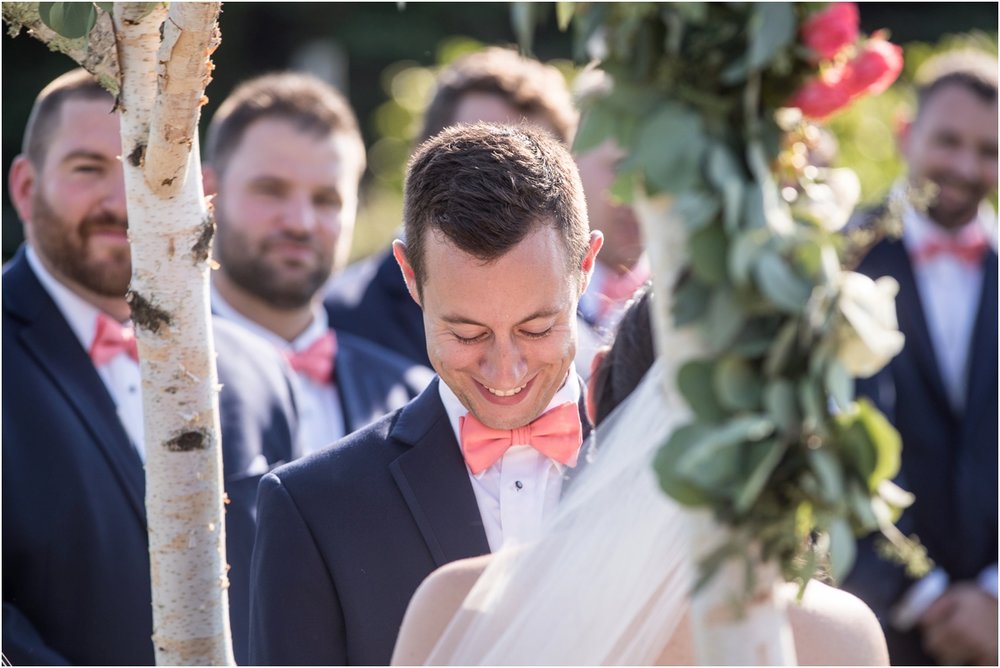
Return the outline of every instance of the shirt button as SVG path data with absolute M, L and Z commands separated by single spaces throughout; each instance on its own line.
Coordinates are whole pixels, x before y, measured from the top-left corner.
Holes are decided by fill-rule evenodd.
M 521 490 L 522 489 L 524 485 L 523 484 L 520 480 L 516 481 L 515 481 L 514 485 L 517 490 Z

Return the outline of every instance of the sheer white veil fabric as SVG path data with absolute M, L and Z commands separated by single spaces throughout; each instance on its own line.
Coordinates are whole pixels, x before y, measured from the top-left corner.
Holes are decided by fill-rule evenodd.
M 604 422 L 584 446 L 589 463 L 568 488 L 541 541 L 497 552 L 428 658 L 428 665 L 650 665 L 659 657 L 686 610 L 693 577 L 687 513 L 660 490 L 651 463 L 657 449 L 689 412 L 678 397 L 668 397 L 665 388 L 666 365 L 660 360 L 650 369 L 637 389 Z

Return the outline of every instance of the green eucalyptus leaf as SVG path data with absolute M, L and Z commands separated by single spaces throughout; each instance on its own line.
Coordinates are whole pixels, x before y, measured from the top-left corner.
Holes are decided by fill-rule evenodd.
M 788 46 L 795 34 L 795 11 L 791 3 L 768 2 L 755 4 L 754 13 L 749 25 L 750 37 L 750 46 L 747 58 L 747 67 L 751 70 L 762 70 L 776 55 L 780 51 Z
M 754 273 L 759 287 L 764 294 L 773 301 L 778 308 L 788 313 L 797 314 L 803 310 L 811 292 L 811 286 L 796 273 L 778 253 L 771 251 L 762 251 L 754 268 Z
M 833 506 L 842 501 L 844 496 L 845 488 L 844 473 L 841 464 L 831 451 L 825 448 L 811 449 L 807 452 L 807 459 L 811 469 L 815 474 L 820 484 L 821 499 L 827 504 Z
M 854 392 L 854 382 L 853 378 L 842 363 L 834 357 L 828 361 L 824 378 L 827 391 L 838 410 L 846 410 L 852 401 Z
M 758 183 L 753 181 L 744 189 L 743 202 L 744 207 L 742 227 L 747 230 L 767 229 L 768 225 L 765 210 L 763 191 Z
M 728 241 L 725 232 L 716 224 L 697 231 L 689 237 L 689 245 L 691 256 L 691 267 L 696 276 L 710 285 L 716 286 L 724 282 L 727 277 L 727 263 Z
M 733 411 L 752 411 L 760 408 L 762 392 L 762 387 L 755 370 L 751 365 L 741 358 L 735 355 L 726 355 L 718 363 L 715 368 L 713 377 L 714 381 L 715 393 L 723 407 Z
M 825 404 L 821 390 L 813 379 L 806 377 L 799 382 L 799 398 L 801 409 L 803 413 L 803 428 L 809 431 L 821 431 L 825 425 Z
M 790 364 L 797 347 L 798 323 L 790 318 L 781 328 L 771 348 L 765 361 L 764 371 L 767 375 L 772 377 L 780 375 Z
M 858 408 L 862 417 L 862 421 L 876 451 L 876 464 L 873 472 L 868 481 L 870 489 L 875 489 L 884 480 L 891 480 L 899 472 L 902 444 L 900 434 L 888 420 L 869 400 L 862 398 L 858 403 Z
M 794 385 L 786 379 L 780 379 L 766 384 L 763 396 L 763 401 L 766 411 L 782 431 L 791 432 L 797 430 L 800 418 Z
M 60 35 L 69 39 L 74 39 L 86 36 L 94 25 L 97 17 L 96 10 L 92 2 L 39 2 L 38 6 L 39 16 L 43 23 Z
M 678 473 L 677 462 L 685 453 L 699 442 L 707 431 L 706 426 L 695 423 L 677 429 L 657 453 L 654 462 L 654 469 L 664 492 L 683 505 L 695 507 L 709 504 L 713 497 Z
M 569 27 L 575 10 L 576 4 L 575 2 L 556 2 L 556 7 L 557 21 L 560 31 L 564 31 Z
M 690 231 L 694 231 L 702 229 L 709 225 L 717 216 L 720 208 L 717 198 L 713 194 L 698 190 L 689 190 L 677 196 L 674 204 L 678 215 L 684 222 L 686 228 Z
M 617 114 L 613 106 L 602 99 L 594 102 L 584 113 L 573 142 L 573 151 L 578 154 L 586 153 L 614 135 L 617 118 Z
M 755 442 L 770 435 L 773 431 L 773 424 L 765 418 L 758 416 L 745 416 L 728 421 L 721 426 L 709 426 L 697 434 L 697 439 L 692 439 L 684 450 L 672 463 L 672 474 L 717 499 L 732 499 L 738 492 L 745 478 L 745 451 Z
M 848 480 L 846 495 L 847 505 L 852 519 L 858 529 L 859 536 L 877 529 L 879 525 L 878 519 L 873 508 L 873 500 L 868 491 L 859 483 L 855 480 Z
M 743 311 L 733 298 L 731 291 L 720 287 L 711 292 L 709 298 L 709 304 L 703 330 L 705 341 L 711 350 L 718 351 L 729 347 L 733 340 L 740 332 L 745 321 L 745 315 Z
M 840 583 L 845 578 L 854 562 L 856 551 L 856 539 L 847 521 L 841 517 L 833 520 L 829 528 L 830 544 L 830 560 L 833 578 L 836 583 Z
M 94 4 L 99 8 L 109 14 L 113 14 L 114 2 L 95 2 Z
M 705 3 L 691 2 L 678 2 L 670 4 L 670 9 L 682 17 L 684 21 L 689 23 L 700 24 L 705 22 L 708 17 L 708 7 Z
M 760 495 L 787 448 L 786 443 L 778 439 L 769 439 L 761 442 L 750 444 L 749 464 L 744 468 L 750 472 L 746 475 L 745 482 L 733 501 L 736 512 L 742 514 L 751 508 Z
M 769 236 L 764 229 L 755 229 L 738 233 L 729 247 L 728 267 L 730 276 L 735 285 L 742 287 L 749 283 L 751 272 L 762 248 L 766 246 Z
M 721 421 L 726 414 L 714 392 L 713 381 L 714 362 L 705 360 L 697 360 L 686 363 L 678 372 L 677 379 L 678 389 L 699 420 L 709 423 Z
M 511 5 L 511 26 L 522 51 L 528 54 L 532 52 L 533 39 L 536 26 L 536 10 L 533 2 L 513 2 Z
M 682 327 L 702 317 L 707 310 L 712 291 L 704 282 L 689 274 L 679 283 L 673 294 L 672 313 L 675 327 Z
M 636 150 L 636 156 L 642 166 L 646 181 L 658 191 L 677 194 L 693 187 L 700 178 L 700 165 L 706 142 L 699 115 L 681 105 L 669 101 L 661 104 L 650 119 L 640 128 Z
M 706 169 L 706 175 L 709 182 L 722 196 L 724 217 L 724 226 L 727 232 L 731 233 L 738 228 L 742 212 L 742 204 L 744 185 L 744 176 L 742 171 L 731 151 L 722 144 L 715 143 L 709 151 Z

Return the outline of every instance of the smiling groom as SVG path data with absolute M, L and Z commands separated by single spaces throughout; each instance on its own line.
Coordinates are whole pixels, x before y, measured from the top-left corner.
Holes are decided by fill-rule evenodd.
M 589 428 L 574 365 L 577 303 L 588 283 L 603 236 L 589 230 L 581 184 L 570 154 L 555 140 L 533 127 L 482 124 L 449 128 L 424 144 L 410 162 L 403 206 L 407 244 L 396 240 L 393 248 L 411 295 L 422 308 L 429 357 L 438 376 L 423 393 L 399 410 L 326 449 L 280 468 L 262 480 L 259 499 L 259 526 L 253 561 L 251 661 L 255 664 L 388 664 L 406 606 L 421 581 L 438 566 L 533 538 L 558 501 L 567 475 L 579 464 L 579 447 Z

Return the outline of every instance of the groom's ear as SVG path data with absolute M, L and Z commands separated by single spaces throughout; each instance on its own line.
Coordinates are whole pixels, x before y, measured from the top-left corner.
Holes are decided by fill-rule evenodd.
M 604 239 L 602 231 L 594 230 L 591 233 L 587 251 L 581 263 L 582 281 L 581 280 L 580 296 L 586 291 L 593 273 L 597 256 L 603 244 Z
M 411 297 L 418 305 L 422 307 L 415 275 L 406 255 L 406 244 L 402 241 L 398 239 L 392 243 L 392 252 L 400 268 L 409 293 Z

